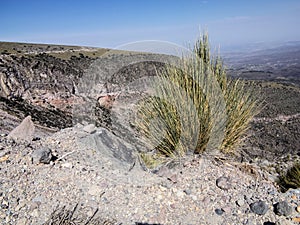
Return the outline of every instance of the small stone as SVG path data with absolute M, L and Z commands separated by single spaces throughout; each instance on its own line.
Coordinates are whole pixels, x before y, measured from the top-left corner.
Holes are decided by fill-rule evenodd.
M 106 197 L 102 197 L 101 200 L 103 202 L 107 204 L 109 203 L 109 201 Z
M 191 190 L 189 189 L 185 189 L 184 192 L 188 195 L 192 194 L 191 193 Z
M 273 190 L 271 190 L 267 192 L 269 193 L 267 194 L 271 195 L 275 195 L 277 193 Z M 276 180 L 275 178 L 274 181 Z
M 173 210 L 174 209 L 176 208 L 176 204 L 175 203 L 171 203 L 170 206 Z
M 45 147 L 38 149 L 33 152 L 32 155 L 32 162 L 35 164 L 43 163 L 45 164 L 49 164 L 53 156 L 52 155 L 51 149 L 47 148 L 48 147 Z
M 31 202 L 29 206 L 30 211 L 32 211 L 38 208 L 40 204 L 37 202 Z
M 269 222 L 264 222 L 263 225 L 277 225 L 273 222 L 271 222 L 267 221 Z
M 94 196 L 98 196 L 102 193 L 101 192 L 100 188 L 96 185 L 91 185 L 89 188 L 88 193 L 89 195 Z
M 25 218 L 21 218 L 21 219 L 17 221 L 16 225 L 24 225 L 28 224 L 27 221 L 27 219 Z
M 89 210 L 86 215 L 90 218 L 91 217 L 92 217 L 95 211 L 96 210 Z
M 241 207 L 241 205 L 242 207 L 245 203 L 244 199 L 238 199 L 236 202 L 237 205 Z
M 300 188 L 296 189 L 290 189 L 286 192 L 291 195 L 297 195 L 295 196 L 300 195 Z
M 243 221 L 243 225 L 257 225 L 255 224 L 254 223 L 252 220 L 246 219 Z
M 300 212 L 300 204 L 299 206 L 297 206 L 296 210 L 299 214 Z
M 251 193 L 250 195 L 244 195 L 244 199 L 246 203 L 250 205 L 254 200 L 252 195 L 251 197 Z
M 227 207 L 223 207 L 222 209 L 224 212 L 229 214 L 230 212 L 231 214 L 231 207 L 229 206 L 225 206 Z
M 158 176 L 163 177 L 167 177 L 171 176 L 170 170 L 165 166 L 163 166 L 159 168 L 160 169 L 155 172 Z
M 10 216 L 6 216 L 5 220 L 6 224 L 10 224 L 9 223 L 11 220 Z
M 21 209 L 26 205 L 25 202 L 26 201 L 20 201 L 18 205 L 16 206 L 15 211 L 19 211 Z
M 292 219 L 294 222 L 298 222 L 299 224 L 300 220 L 300 217 L 296 217 Z
M 199 200 L 197 199 L 199 198 L 195 195 L 191 195 L 191 198 L 195 201 Z
M 227 190 L 231 188 L 231 184 L 229 178 L 224 176 L 221 177 L 216 180 L 216 184 L 219 188 L 223 190 Z
M 184 198 L 184 193 L 185 192 L 181 191 L 178 190 L 176 194 L 178 198 Z
M 8 209 L 9 207 L 9 202 L 5 200 L 3 200 L 1 204 L 1 208 L 4 209 Z
M 172 175 L 168 176 L 168 180 L 169 180 L 174 183 L 177 183 L 178 179 L 176 174 L 170 174 Z
M 40 217 L 40 213 L 38 209 L 34 209 L 30 214 L 31 216 L 36 218 Z
M 9 159 L 9 155 L 5 155 L 5 156 L 0 157 L 0 162 L 4 162 L 8 160 Z
M 87 132 L 88 133 L 92 134 L 96 132 L 96 128 L 94 124 L 89 124 L 85 126 L 84 125 L 83 131 Z
M 159 196 L 158 194 L 156 198 L 159 202 L 160 201 L 163 199 L 163 196 L 159 194 Z
M 223 209 L 215 209 L 215 213 L 218 215 L 222 215 L 224 213 Z
M 203 202 L 204 205 L 206 205 L 210 203 L 211 199 L 209 197 L 205 197 L 202 202 Z
M 42 202 L 45 202 L 45 198 L 43 196 L 37 195 L 39 196 L 35 196 L 32 200 L 32 202 L 36 202 L 39 206 Z
M 184 167 L 188 167 L 190 164 L 190 162 L 184 162 L 183 165 Z
M 276 221 L 275 225 L 290 225 L 291 223 L 289 222 L 291 221 L 284 218 L 280 218 Z
M 279 215 L 280 216 L 289 216 L 292 212 L 292 207 L 285 201 L 281 201 L 283 202 L 279 202 L 274 205 L 274 210 L 275 214 Z
M 255 202 L 251 204 L 250 203 L 250 208 L 252 212 L 259 215 L 263 215 L 268 211 L 268 207 L 266 203 L 265 202 L 260 200 L 260 201 Z
M 159 189 L 163 192 L 167 191 L 167 188 L 164 186 L 159 186 Z
M 68 162 L 61 164 L 61 167 L 65 168 L 69 168 L 69 169 L 73 168 L 73 167 L 72 163 Z

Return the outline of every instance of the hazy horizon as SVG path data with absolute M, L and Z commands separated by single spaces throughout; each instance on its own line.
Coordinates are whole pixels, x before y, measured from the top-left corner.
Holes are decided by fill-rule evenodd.
M 130 1 L 87 1 L 83 2 L 77 1 L 25 1 L 18 0 L 2 2 L 0 12 L 1 26 L 0 41 L 70 45 L 87 46 L 109 48 L 114 48 L 127 43 L 149 40 L 165 41 L 174 43 L 178 45 L 186 45 L 195 41 L 201 31 L 208 31 L 212 45 L 216 46 L 220 45 L 223 49 L 253 44 L 266 44 L 300 40 L 300 32 L 298 28 L 300 20 L 300 1 L 294 0 L 280 1 L 276 0 L 252 1 L 239 1 L 235 0 L 223 1 L 210 0 L 204 1 L 173 1 L 167 0 L 161 1 L 155 0 L 147 2 L 134 0 Z

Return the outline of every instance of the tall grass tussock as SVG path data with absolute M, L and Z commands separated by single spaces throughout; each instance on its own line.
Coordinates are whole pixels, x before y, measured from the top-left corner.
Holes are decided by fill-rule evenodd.
M 253 94 L 253 89 L 246 87 L 244 83 L 240 80 L 232 79 L 228 77 L 222 60 L 220 56 L 211 56 L 208 34 L 204 34 L 196 42 L 190 55 L 183 56 L 180 61 L 180 65 L 176 66 L 167 65 L 163 72 L 158 73 L 158 81 L 154 85 L 154 89 L 156 93 L 155 97 L 150 97 L 140 102 L 138 109 L 138 115 L 136 123 L 140 133 L 152 144 L 154 152 L 142 154 L 142 157 L 150 167 L 158 160 L 179 158 L 190 152 L 197 154 L 207 151 L 218 149 L 225 153 L 235 152 L 234 151 L 241 141 L 243 136 L 249 127 L 249 123 L 254 116 L 258 111 L 259 101 Z

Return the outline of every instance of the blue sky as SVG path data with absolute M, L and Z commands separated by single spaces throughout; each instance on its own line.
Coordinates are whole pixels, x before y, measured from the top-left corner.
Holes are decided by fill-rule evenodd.
M 84 1 L 70 0 L 35 0 L 0 0 L 0 41 L 10 41 L 44 43 L 66 44 L 113 48 L 125 43 L 146 40 L 159 40 L 173 42 L 180 45 L 193 43 L 200 31 L 206 29 L 209 33 L 211 41 L 214 45 L 229 46 L 260 42 L 300 41 L 300 0 L 294 0 L 210 0 L 204 1 L 198 0 L 183 0 L 179 1 L 173 0 L 105 0 L 88 0 Z

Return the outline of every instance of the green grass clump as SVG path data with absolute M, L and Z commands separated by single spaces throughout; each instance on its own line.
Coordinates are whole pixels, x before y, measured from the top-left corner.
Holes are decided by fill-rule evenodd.
M 243 81 L 230 79 L 227 75 L 222 61 L 220 57 L 211 57 L 210 49 L 208 39 L 208 34 L 201 37 L 196 43 L 191 55 L 182 57 L 179 66 L 166 66 L 166 69 L 159 73 L 157 81 L 153 84 L 156 95 L 145 100 L 140 103 L 138 113 L 137 126 L 139 130 L 148 140 L 156 151 L 154 158 L 176 158 L 184 156 L 188 152 L 192 152 L 198 154 L 208 150 L 218 149 L 226 153 L 233 152 L 240 142 L 245 132 L 249 127 L 249 123 L 257 111 L 258 102 L 253 96 L 253 90 L 245 87 Z
M 300 188 L 300 163 L 296 163 L 293 167 L 288 170 L 285 175 L 282 175 L 279 180 L 279 184 L 283 191 L 285 191 L 289 189 L 289 188 L 293 188 L 295 189 Z

